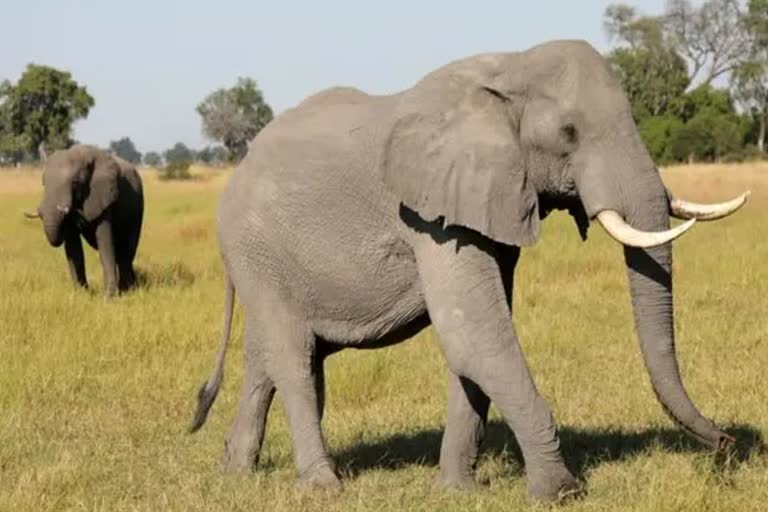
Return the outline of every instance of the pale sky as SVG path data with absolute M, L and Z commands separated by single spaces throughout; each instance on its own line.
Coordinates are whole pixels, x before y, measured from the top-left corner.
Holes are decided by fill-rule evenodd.
M 123 136 L 130 136 L 140 151 L 163 150 L 180 141 L 196 149 L 207 143 L 195 107 L 212 90 L 233 85 L 240 75 L 256 79 L 268 102 L 278 113 L 320 89 L 336 85 L 354 85 L 372 93 L 387 93 L 405 89 L 431 70 L 457 58 L 480 52 L 520 50 L 550 39 L 585 39 L 602 51 L 610 45 L 602 29 L 602 13 L 611 0 L 381 0 L 374 2 L 359 0 L 253 0 L 179 1 L 163 0 L 120 2 L 109 0 L 0 0 L 0 79 L 17 80 L 29 61 L 71 71 L 78 83 L 86 85 L 96 102 L 87 119 L 77 123 L 75 136 L 79 141 L 100 145 Z M 647 14 L 661 13 L 666 0 L 625 0 Z

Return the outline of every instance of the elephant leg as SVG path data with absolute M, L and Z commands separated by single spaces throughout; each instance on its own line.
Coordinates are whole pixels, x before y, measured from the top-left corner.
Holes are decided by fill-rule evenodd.
M 263 326 L 258 335 L 263 338 L 267 359 L 272 362 L 266 369 L 281 396 L 288 420 L 299 482 L 303 485 L 336 488 L 341 485 L 335 473 L 332 461 L 328 456 L 321 430 L 320 413 L 322 406 L 318 385 L 324 379 L 318 379 L 318 369 L 322 367 L 315 362 L 315 337 L 301 316 L 291 312 L 278 297 L 269 298 L 264 287 L 258 291 L 262 298 L 259 325 Z
M 87 288 L 88 286 L 85 270 L 85 263 L 82 242 L 79 234 L 75 229 L 70 229 L 66 235 L 65 240 L 65 251 L 70 275 L 75 285 Z
M 119 258 L 117 262 L 118 274 L 118 289 L 122 292 L 130 289 L 136 284 L 136 277 L 131 264 L 124 259 Z
M 448 382 L 448 414 L 440 454 L 440 475 L 438 480 L 442 486 L 462 489 L 475 487 L 473 476 L 479 453 L 479 447 L 484 435 L 490 401 L 488 397 L 477 384 L 466 378 L 461 377 L 449 371 Z M 499 248 L 499 253 L 496 259 L 501 275 L 507 305 L 511 310 L 515 266 L 519 258 L 520 250 L 516 247 L 503 246 Z
M 124 245 L 116 245 L 116 255 L 118 274 L 118 289 L 121 291 L 126 291 L 132 288 L 136 283 L 136 276 L 132 264 L 132 259 L 126 253 L 126 249 Z
M 134 287 L 137 281 L 136 275 L 133 266 L 133 261 L 135 257 L 138 239 L 138 231 L 134 228 L 118 230 L 114 229 L 114 239 L 115 255 L 118 272 L 118 288 L 121 292 L 126 291 Z
M 222 463 L 227 470 L 241 472 L 253 470 L 258 463 L 265 433 L 268 414 L 275 392 L 275 387 L 272 381 L 267 375 L 264 366 L 263 355 L 259 352 L 256 338 L 257 334 L 255 330 L 246 326 L 245 341 L 244 381 L 237 414 L 226 438 Z
M 315 352 L 312 357 L 312 367 L 315 383 L 315 389 L 317 400 L 317 404 L 318 416 L 321 422 L 324 414 L 325 396 L 324 360 L 324 358 L 320 353 Z
M 516 436 L 524 456 L 527 472 L 529 493 L 534 497 L 546 500 L 556 500 L 579 491 L 579 484 L 564 464 L 560 449 L 555 424 L 548 405 L 536 388 L 511 321 L 503 283 L 494 248 L 474 243 L 457 245 L 455 240 L 437 244 L 431 237 L 416 246 L 416 257 L 428 311 L 438 336 L 440 346 L 452 371 L 458 375 L 476 383 L 493 401 Z
M 117 294 L 118 287 L 118 277 L 112 227 L 110 220 L 108 218 L 100 221 L 94 230 L 103 271 L 104 281 L 104 295 L 109 298 Z
M 471 488 L 475 486 L 473 475 L 479 452 L 479 446 L 483 436 L 490 402 L 489 398 L 474 382 L 450 372 L 448 379 L 448 416 L 440 452 L 440 472 L 439 481 L 441 485 L 453 488 Z
M 140 217 L 136 224 L 131 228 L 127 237 L 122 259 L 124 271 L 126 276 L 124 282 L 127 289 L 136 285 L 137 279 L 133 264 L 136 254 L 140 236 L 141 224 L 141 219 Z

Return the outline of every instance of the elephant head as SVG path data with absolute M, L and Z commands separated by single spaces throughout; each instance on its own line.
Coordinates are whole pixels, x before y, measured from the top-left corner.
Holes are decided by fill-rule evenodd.
M 93 222 L 100 218 L 117 197 L 118 191 L 117 179 L 119 174 L 119 166 L 109 154 L 93 146 L 78 145 L 65 150 L 56 151 L 46 159 L 43 172 L 44 195 L 36 214 L 27 214 L 28 217 L 38 216 L 42 218 L 45 231 L 49 243 L 55 247 L 63 243 L 65 224 L 72 222 Z
M 728 215 L 743 205 L 747 194 L 722 205 L 696 205 L 671 197 L 635 126 L 627 97 L 602 56 L 586 42 L 556 41 L 516 53 L 480 55 L 457 61 L 427 76 L 413 88 L 401 94 L 395 119 L 382 153 L 381 167 L 385 184 L 409 207 L 428 220 L 442 218 L 445 225 L 462 225 L 504 244 L 523 246 L 533 244 L 539 236 L 539 221 L 552 209 L 568 209 L 575 218 L 584 237 L 589 220 L 597 220 L 613 238 L 623 244 L 637 333 L 652 386 L 663 408 L 674 421 L 699 440 L 717 448 L 733 441 L 697 410 L 683 387 L 676 359 L 673 314 L 671 241 L 690 228 L 696 219 L 709 220 Z M 670 216 L 686 219 L 686 223 L 670 230 Z

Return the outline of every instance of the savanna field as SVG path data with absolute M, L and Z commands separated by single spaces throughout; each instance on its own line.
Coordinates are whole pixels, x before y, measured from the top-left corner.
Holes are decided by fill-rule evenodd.
M 445 367 L 430 330 L 401 345 L 375 351 L 345 351 L 328 360 L 324 431 L 346 488 L 339 494 L 296 490 L 290 441 L 279 395 L 272 409 L 259 471 L 246 477 L 223 474 L 218 464 L 226 431 L 236 410 L 242 371 L 242 317 L 237 310 L 224 385 L 204 429 L 195 435 L 185 434 L 194 410 L 197 387 L 211 372 L 220 335 L 223 304 L 222 270 L 215 236 L 215 207 L 228 171 L 196 169 L 198 179 L 185 182 L 158 182 L 153 171 L 143 172 L 147 208 L 137 260 L 142 286 L 112 302 L 104 302 L 98 253 L 86 247 L 90 293 L 72 288 L 62 250 L 49 248 L 38 221 L 23 218 L 22 210 L 34 208 L 42 195 L 39 171 L 0 171 L 0 511 L 95 510 L 182 511 L 425 510 L 515 510 L 529 507 L 520 455 L 514 437 L 493 409 L 478 474 L 482 485 L 475 493 L 441 491 L 433 485 L 445 412 Z M 588 496 L 561 509 L 599 511 L 631 510 L 758 511 L 768 507 L 768 408 L 768 163 L 679 167 L 662 171 L 667 185 L 688 200 L 726 200 L 749 188 L 753 193 L 746 208 L 718 223 L 701 223 L 675 243 L 675 294 L 678 355 L 685 384 L 699 408 L 739 440 L 730 457 L 715 456 L 674 428 L 654 399 L 635 338 L 621 248 L 594 225 L 583 244 L 570 218 L 557 212 L 544 222 L 542 240 L 520 258 L 513 317 L 539 388 L 550 403 L 559 424 L 567 463 L 587 484 Z

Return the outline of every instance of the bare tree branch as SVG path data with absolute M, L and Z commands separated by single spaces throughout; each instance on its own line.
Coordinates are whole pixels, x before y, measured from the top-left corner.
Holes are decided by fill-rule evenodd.
M 749 47 L 747 34 L 743 22 L 744 13 L 738 0 L 707 0 L 698 9 L 694 8 L 689 0 L 668 0 L 665 16 L 665 28 L 669 35 L 670 42 L 678 53 L 688 61 L 690 67 L 691 87 L 710 83 L 718 77 L 730 72 L 742 59 Z

